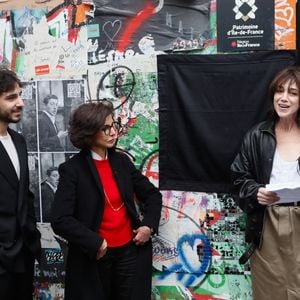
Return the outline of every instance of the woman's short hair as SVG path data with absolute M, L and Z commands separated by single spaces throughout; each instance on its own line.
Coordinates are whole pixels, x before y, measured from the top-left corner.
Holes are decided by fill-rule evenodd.
M 83 149 L 90 149 L 93 144 L 95 136 L 104 125 L 106 119 L 109 115 L 113 115 L 113 106 L 111 102 L 107 101 L 103 101 L 101 102 L 93 103 L 93 102 L 80 105 L 79 107 L 72 112 L 69 123 L 69 136 L 72 143 L 76 148 Z
M 300 92 L 300 67 L 296 66 L 290 66 L 282 70 L 275 76 L 270 85 L 269 91 L 270 93 L 270 98 L 273 104 L 274 95 L 278 89 L 280 87 L 286 83 L 286 82 L 291 81 L 291 84 L 295 83 L 298 89 L 299 94 Z M 274 109 L 274 105 L 272 105 L 271 110 L 271 115 L 275 120 L 278 119 L 278 115 Z M 297 123 L 299 127 L 300 125 L 300 109 L 298 109 L 297 118 Z M 299 98 L 299 104 L 300 102 L 300 96 Z

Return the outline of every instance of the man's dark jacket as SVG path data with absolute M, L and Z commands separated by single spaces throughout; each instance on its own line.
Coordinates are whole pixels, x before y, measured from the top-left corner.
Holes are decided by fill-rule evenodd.
M 265 209 L 265 206 L 259 204 L 257 200 L 257 193 L 259 188 L 269 183 L 276 146 L 276 141 L 274 129 L 275 125 L 274 121 L 269 120 L 258 124 L 246 134 L 240 151 L 231 166 L 233 180 L 238 196 L 239 207 L 247 214 L 247 221 L 245 237 L 247 242 L 259 247 L 261 239 Z
M 2 143 L 0 141 L 0 156 L 1 160 L 0 177 L 0 274 L 6 271 L 17 271 L 20 267 L 20 261 L 27 262 L 31 262 L 33 257 L 39 259 L 41 254 L 40 233 L 36 227 L 36 221 L 34 213 L 33 194 L 29 189 L 29 182 L 28 161 L 26 144 L 23 136 L 8 128 L 8 131 L 16 148 L 19 160 L 20 168 L 20 179 L 18 179 L 15 169 Z M 30 258 L 26 253 L 31 253 Z

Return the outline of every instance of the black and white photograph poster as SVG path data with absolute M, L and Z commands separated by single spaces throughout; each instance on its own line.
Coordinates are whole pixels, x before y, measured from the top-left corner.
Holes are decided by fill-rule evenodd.
M 70 143 L 68 135 L 68 124 L 71 112 L 81 104 L 84 103 L 84 85 L 83 80 L 80 79 L 76 80 L 65 80 L 61 81 L 57 80 L 46 80 L 37 82 L 38 120 L 38 133 L 39 142 L 38 144 L 40 152 L 54 152 L 77 151 L 71 143 Z
M 274 50 L 274 0 L 217 0 L 217 47 L 219 52 L 249 51 L 256 50 Z

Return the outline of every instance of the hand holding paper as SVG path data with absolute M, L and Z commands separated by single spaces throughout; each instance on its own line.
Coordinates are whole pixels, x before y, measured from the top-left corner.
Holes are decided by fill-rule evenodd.
M 274 203 L 272 204 L 289 203 L 297 201 L 300 201 L 300 182 L 291 182 L 289 183 L 271 184 L 267 184 L 266 187 L 267 190 L 276 192 L 280 199 Z

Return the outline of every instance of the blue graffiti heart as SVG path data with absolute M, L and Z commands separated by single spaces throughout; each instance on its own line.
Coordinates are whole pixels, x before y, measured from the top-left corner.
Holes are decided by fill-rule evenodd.
M 205 235 L 201 234 L 196 234 L 192 235 L 185 235 L 180 238 L 177 243 L 177 246 L 178 252 L 183 264 L 182 264 L 184 268 L 185 268 L 192 273 L 196 273 L 200 276 L 204 274 L 208 267 L 210 263 L 211 257 L 211 250 L 210 243 L 208 239 Z M 203 255 L 202 262 L 199 268 L 195 269 L 190 263 L 188 259 L 188 258 L 183 250 L 183 246 L 187 243 L 193 249 L 194 245 L 197 240 L 201 240 L 203 244 Z

